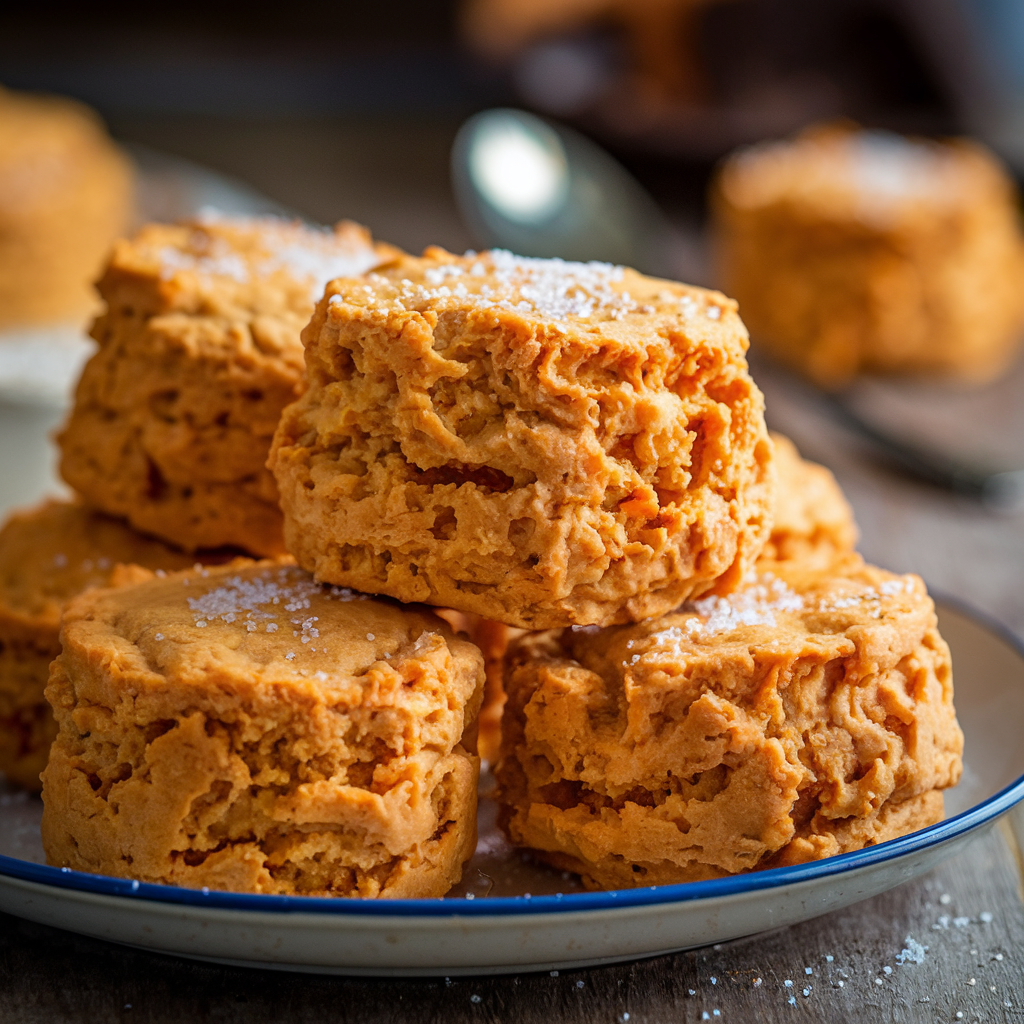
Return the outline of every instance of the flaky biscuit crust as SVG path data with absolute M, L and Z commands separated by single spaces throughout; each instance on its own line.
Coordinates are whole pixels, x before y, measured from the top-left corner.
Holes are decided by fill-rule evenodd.
M 735 296 L 756 343 L 825 387 L 841 387 L 860 371 L 925 372 L 978 382 L 993 378 L 1014 357 L 1024 329 L 1024 243 L 1019 226 L 1019 202 L 1013 182 L 991 154 L 969 141 L 934 143 L 831 127 L 811 130 L 794 141 L 743 150 L 724 164 L 712 192 L 723 284 Z
M 690 881 L 832 855 L 930 824 L 942 816 L 941 790 L 958 782 L 963 739 L 954 714 L 949 650 L 937 631 L 933 606 L 917 576 L 897 577 L 851 557 L 825 572 L 778 564 L 751 589 L 724 601 L 707 600 L 660 619 L 622 628 L 540 633 L 520 639 L 510 651 L 499 779 L 503 826 L 514 842 L 582 875 L 589 885 L 611 888 Z
M 480 653 L 432 614 L 319 587 L 300 569 L 275 563 L 246 564 L 152 580 L 118 592 L 97 590 L 72 601 L 64 615 L 61 656 L 54 662 L 47 692 L 60 728 L 44 777 L 43 843 L 50 863 L 75 869 L 180 885 L 266 893 L 353 896 L 441 896 L 457 879 L 474 846 L 478 759 L 462 745 L 478 711 L 483 674 Z
M 665 612 L 692 595 L 735 587 L 767 539 L 773 483 L 761 395 L 746 372 L 746 332 L 725 296 L 602 265 L 523 260 L 501 252 L 463 257 L 431 249 L 423 259 L 405 258 L 363 279 L 332 282 L 304 334 L 309 390 L 283 415 L 271 456 L 285 514 L 288 549 L 319 578 L 375 593 L 454 608 L 524 628 L 627 621 Z
M 261 556 L 285 553 L 275 482 L 264 464 L 281 410 L 301 391 L 303 358 L 300 337 L 327 275 L 361 272 L 391 254 L 392 249 L 374 246 L 366 230 L 343 222 L 331 233 L 272 218 L 224 218 L 174 225 L 147 225 L 131 240 L 119 240 L 98 286 L 106 308 L 91 330 L 100 347 L 84 368 L 70 417 L 59 438 L 62 476 L 91 506 L 128 519 L 135 527 L 189 550 L 232 545 Z
M 66 601 L 87 589 L 135 582 L 138 570 L 180 570 L 193 564 L 197 559 L 137 533 L 125 523 L 87 509 L 79 503 L 54 500 L 11 516 L 0 530 L 0 770 L 12 781 L 33 791 L 40 788 L 39 774 L 43 769 L 57 728 L 44 695 L 51 661 L 60 653 L 59 632 L 60 612 Z

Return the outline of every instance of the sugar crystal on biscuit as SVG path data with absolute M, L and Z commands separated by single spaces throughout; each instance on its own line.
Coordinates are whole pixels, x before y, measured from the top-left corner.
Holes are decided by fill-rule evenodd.
M 463 267 L 453 263 L 428 268 L 423 275 L 427 285 L 404 278 L 396 282 L 399 291 L 394 304 L 406 308 L 454 298 L 468 302 L 478 309 L 497 308 L 561 321 L 569 317 L 586 318 L 599 314 L 615 319 L 638 308 L 628 291 L 612 287 L 624 279 L 624 267 L 595 261 L 585 263 L 558 259 L 519 257 L 505 250 L 493 250 L 469 267 L 468 276 L 478 278 L 489 274 L 497 286 L 471 284 L 473 290 L 460 281 L 451 288 L 444 281 L 467 275 Z M 331 296 L 330 304 L 338 305 L 344 301 L 341 296 Z M 377 283 L 384 279 L 371 274 L 369 279 Z
M 712 596 L 685 603 L 679 612 L 692 614 L 679 625 L 675 624 L 652 634 L 650 638 L 655 644 L 672 648 L 679 654 L 681 643 L 729 632 L 744 626 L 764 625 L 773 627 L 777 625 L 776 613 L 801 611 L 804 607 L 804 599 L 795 593 L 781 580 L 767 572 L 759 578 L 747 577 L 754 580 L 747 587 L 727 597 Z M 629 641 L 626 647 L 632 647 L 637 641 Z M 631 664 L 640 659 L 634 655 Z
M 205 245 L 197 245 L 193 242 L 192 251 L 186 251 L 168 246 L 161 248 L 158 253 L 161 279 L 170 280 L 180 271 L 190 272 L 206 277 L 230 279 L 242 284 L 249 281 L 249 269 L 244 259 L 236 253 L 232 253 L 225 243 L 220 240 L 209 240 Z
M 257 236 L 267 256 L 250 267 L 240 255 L 233 252 L 226 241 L 198 229 L 190 238 L 191 252 L 167 246 L 160 250 L 161 272 L 166 279 L 179 270 L 188 270 L 209 276 L 229 278 L 245 284 L 252 274 L 259 278 L 283 272 L 297 280 L 310 282 L 311 296 L 314 300 L 321 294 L 326 283 L 333 278 L 359 275 L 381 261 L 367 238 L 356 234 L 338 235 L 333 231 L 275 217 L 241 218 L 226 218 L 206 209 L 199 218 L 200 225 L 217 225 L 249 232 Z
M 207 625 L 205 620 L 218 619 L 230 624 L 243 613 L 247 619 L 273 619 L 277 613 L 265 609 L 278 605 L 287 612 L 310 608 L 310 597 L 321 594 L 343 602 L 361 599 L 365 596 L 343 588 L 335 587 L 325 588 L 301 571 L 289 567 L 275 570 L 267 570 L 263 574 L 247 578 L 237 575 L 199 597 L 186 599 L 198 626 Z M 317 626 L 318 616 L 310 616 L 303 620 L 292 620 L 300 628 L 305 642 L 320 635 Z M 276 631 L 277 625 L 269 622 L 266 627 L 268 632 Z

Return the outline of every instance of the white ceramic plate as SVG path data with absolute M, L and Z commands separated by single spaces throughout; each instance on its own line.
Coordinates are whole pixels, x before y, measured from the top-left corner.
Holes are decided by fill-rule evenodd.
M 256 966 L 327 973 L 433 975 L 500 973 L 590 965 L 642 957 L 726 940 L 805 920 L 883 892 L 925 871 L 952 854 L 1024 798 L 1024 647 L 997 627 L 949 601 L 940 603 L 940 627 L 953 652 L 958 715 L 966 737 L 965 771 L 961 785 L 947 794 L 947 820 L 911 835 L 832 859 L 700 883 L 598 893 L 580 892 L 566 876 L 531 865 L 502 843 L 483 805 L 480 846 L 458 895 L 441 900 L 370 901 L 209 893 L 60 870 L 45 866 L 38 840 L 39 801 L 9 791 L 0 797 L 0 910 L 92 936 L 179 955 Z

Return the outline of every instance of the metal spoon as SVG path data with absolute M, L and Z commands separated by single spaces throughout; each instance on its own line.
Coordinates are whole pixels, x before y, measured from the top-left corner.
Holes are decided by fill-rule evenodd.
M 579 133 L 519 110 L 503 108 L 481 112 L 468 120 L 457 134 L 450 160 L 455 196 L 465 221 L 484 247 L 503 247 L 525 256 L 604 261 L 631 266 L 659 277 L 671 273 L 670 249 L 673 231 L 651 198 L 633 177 L 607 153 Z

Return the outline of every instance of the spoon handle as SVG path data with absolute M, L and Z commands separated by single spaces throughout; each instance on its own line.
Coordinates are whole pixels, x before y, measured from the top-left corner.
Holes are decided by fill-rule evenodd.
M 915 445 L 895 436 L 864 419 L 838 396 L 830 395 L 826 399 L 834 416 L 849 429 L 870 442 L 886 459 L 914 477 L 962 494 L 981 500 L 988 505 L 1003 508 L 1016 506 L 1024 500 L 1024 470 L 994 472 L 970 466 L 939 452 Z

